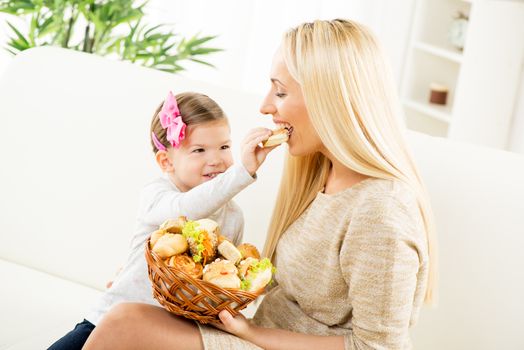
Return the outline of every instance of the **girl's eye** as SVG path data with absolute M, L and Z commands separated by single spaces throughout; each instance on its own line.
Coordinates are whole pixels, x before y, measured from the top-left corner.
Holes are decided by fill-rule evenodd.
M 287 95 L 284 93 L 276 93 L 275 95 L 280 98 L 284 97 Z
M 193 153 L 200 153 L 204 152 L 204 149 L 202 148 L 198 148 L 200 149 L 196 149 L 191 152 Z
M 222 147 L 221 145 L 221 150 L 225 150 L 230 148 L 230 146 L 228 145 L 223 145 Z

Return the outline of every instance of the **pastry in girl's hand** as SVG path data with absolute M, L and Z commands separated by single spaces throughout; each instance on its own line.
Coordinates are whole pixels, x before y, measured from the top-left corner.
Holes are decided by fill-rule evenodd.
M 233 262 L 226 260 L 217 259 L 210 264 L 206 265 L 204 269 L 203 280 L 214 284 L 219 287 L 224 288 L 240 288 L 241 284 L 241 281 L 237 274 L 238 274 L 238 270 Z
M 252 258 L 249 258 L 240 262 L 240 275 L 242 279 L 241 288 L 244 290 L 251 292 L 256 292 L 264 288 L 271 280 L 275 269 L 269 259 L 267 258 L 260 260 Z
M 181 234 L 184 226 L 188 219 L 184 216 L 180 216 L 176 219 L 169 219 L 165 221 L 161 224 L 159 228 L 166 231 L 170 233 L 174 233 Z
M 198 279 L 202 277 L 203 273 L 203 268 L 202 264 L 194 262 L 192 258 L 187 255 L 183 254 L 184 255 L 177 255 L 173 256 L 166 261 L 167 265 L 173 267 L 177 268 L 185 272 L 194 278 Z
M 290 132 L 290 129 L 283 127 L 277 129 L 272 131 L 272 134 L 266 141 L 262 142 L 262 146 L 265 147 L 270 147 L 278 145 L 284 142 L 288 141 L 289 136 Z
M 174 234 L 168 233 L 161 236 L 156 242 L 152 249 L 156 253 L 163 259 L 170 257 L 174 255 L 183 253 L 188 250 L 188 243 L 186 239 L 180 234 Z
M 223 242 L 218 245 L 218 250 L 221 255 L 227 260 L 231 261 L 235 264 L 239 262 L 242 258 L 242 255 L 240 251 L 230 242 L 226 240 L 223 241 Z
M 215 221 L 208 219 L 201 219 L 203 220 L 189 221 L 184 225 L 183 231 L 183 235 L 187 240 L 192 257 L 195 262 L 200 262 L 204 265 L 209 262 L 212 261 L 216 254 L 217 245 L 219 232 L 218 225 Z
M 244 243 L 242 244 L 241 244 L 237 247 L 240 252 L 241 253 L 243 258 L 245 259 L 249 257 L 260 259 L 260 254 L 256 247 L 253 245 L 248 243 Z

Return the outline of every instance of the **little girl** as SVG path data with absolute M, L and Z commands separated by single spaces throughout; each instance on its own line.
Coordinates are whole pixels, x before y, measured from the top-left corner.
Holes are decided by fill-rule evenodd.
M 165 220 L 183 215 L 192 220 L 211 218 L 220 225 L 221 233 L 229 238 L 236 246 L 242 239 L 244 222 L 241 209 L 231 200 L 236 194 L 255 181 L 257 170 L 274 147 L 263 148 L 258 145 L 271 135 L 271 130 L 263 128 L 253 129 L 246 136 L 241 146 L 241 164 L 234 164 L 231 151 L 230 129 L 227 118 L 217 103 L 207 96 L 196 93 L 180 93 L 176 97 L 170 92 L 167 98 L 156 110 L 151 123 L 151 141 L 157 164 L 165 175 L 146 185 L 142 191 L 135 233 L 127 262 L 110 287 L 104 294 L 88 316 L 71 331 L 52 345 L 49 349 L 81 349 L 92 331 L 105 314 L 113 305 L 123 302 L 140 302 L 159 305 L 152 295 L 152 289 L 148 276 L 144 245 L 149 235 Z

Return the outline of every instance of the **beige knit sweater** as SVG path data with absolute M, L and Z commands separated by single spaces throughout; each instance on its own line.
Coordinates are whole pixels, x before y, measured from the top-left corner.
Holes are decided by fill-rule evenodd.
M 276 260 L 276 286 L 267 294 L 257 310 L 253 322 L 261 326 L 319 335 L 344 335 L 346 349 L 410 349 L 411 345 L 408 329 L 416 321 L 423 298 L 428 270 L 427 243 L 420 214 L 415 196 L 408 187 L 399 182 L 375 179 L 367 179 L 341 192 L 331 195 L 319 193 L 309 207 L 284 233 L 277 247 Z M 206 349 L 259 349 L 254 345 L 223 332 L 206 327 L 200 327 Z

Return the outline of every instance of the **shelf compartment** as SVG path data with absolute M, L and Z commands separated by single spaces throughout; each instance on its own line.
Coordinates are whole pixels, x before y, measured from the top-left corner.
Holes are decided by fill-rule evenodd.
M 438 111 L 444 111 L 448 114 L 451 114 L 453 108 L 454 98 L 457 81 L 460 71 L 461 65 L 457 62 L 448 60 L 424 51 L 415 50 L 412 52 L 411 65 L 411 70 L 407 73 L 403 93 L 403 99 L 407 101 L 415 101 L 429 105 L 430 88 L 430 84 L 437 83 L 446 86 L 448 89 L 447 104 L 443 106 L 434 105 Z
M 406 125 L 409 129 L 413 130 L 434 136 L 441 137 L 448 137 L 449 124 L 446 122 L 444 122 L 412 109 L 408 108 L 404 108 L 404 116 Z
M 414 48 L 421 51 L 452 61 L 457 63 L 461 63 L 463 58 L 462 53 L 455 50 L 451 50 L 446 48 L 442 48 L 434 45 L 419 41 L 414 44 Z
M 442 48 L 454 53 L 461 54 L 460 50 L 451 45 L 448 39 L 449 31 L 454 18 L 459 11 L 469 16 L 471 8 L 471 3 L 466 1 L 448 0 L 428 0 L 420 3 L 420 13 L 416 25 L 418 35 L 412 39 L 416 42 L 420 42 L 427 43 L 435 47 Z
M 451 112 L 449 107 L 432 104 L 420 101 L 412 100 L 404 100 L 404 106 L 410 109 L 418 112 L 427 116 L 438 120 L 444 123 L 451 123 L 452 119 L 451 118 Z

